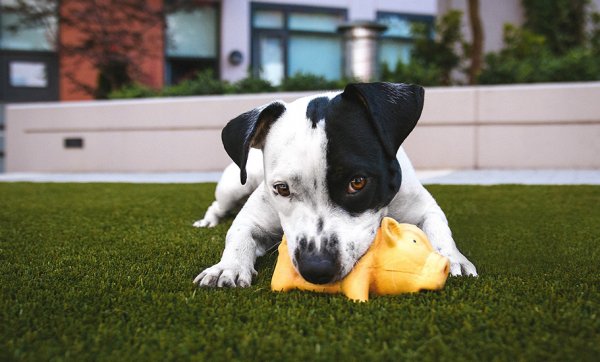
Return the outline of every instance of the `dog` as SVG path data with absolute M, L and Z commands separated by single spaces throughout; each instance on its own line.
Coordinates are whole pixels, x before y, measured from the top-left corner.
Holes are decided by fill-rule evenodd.
M 416 224 L 425 232 L 436 251 L 450 259 L 450 274 L 477 276 L 476 268 L 458 249 L 454 241 L 444 212 L 416 177 L 414 168 L 401 145 L 416 125 L 423 109 L 424 89 L 416 85 L 378 82 L 348 84 L 342 92 L 332 92 L 301 98 L 289 103 L 275 101 L 245 113 L 230 121 L 221 132 L 224 148 L 234 162 L 224 170 L 215 192 L 216 199 L 208 209 L 204 217 L 193 224 L 197 227 L 214 227 L 224 217 L 243 204 L 227 233 L 224 250 L 220 262 L 202 271 L 193 281 L 201 287 L 249 287 L 256 272 L 254 266 L 256 259 L 278 244 L 285 232 L 291 261 L 303 279 L 315 284 L 326 284 L 338 281 L 347 275 L 371 244 L 384 216 L 388 216 L 402 223 Z

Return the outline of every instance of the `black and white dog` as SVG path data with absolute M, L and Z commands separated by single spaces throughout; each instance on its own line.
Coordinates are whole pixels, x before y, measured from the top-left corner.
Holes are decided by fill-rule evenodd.
M 389 216 L 400 222 L 415 224 L 422 228 L 437 251 L 451 260 L 451 275 L 477 275 L 475 267 L 456 247 L 444 213 L 431 195 L 420 183 L 410 162 L 401 145 L 415 126 L 421 114 L 424 100 L 424 89 L 415 85 L 384 83 L 348 84 L 344 91 L 302 98 L 288 104 L 276 101 L 243 114 L 230 121 L 221 133 L 224 147 L 235 163 L 225 170 L 216 190 L 216 199 L 201 220 L 193 224 L 198 227 L 213 227 L 223 217 L 247 199 L 228 232 L 224 252 L 219 263 L 202 271 L 193 281 L 201 286 L 246 287 L 251 284 L 256 258 L 275 246 L 286 233 L 291 260 L 299 273 L 308 281 L 318 284 L 334 282 L 344 277 L 369 247 L 384 216 Z

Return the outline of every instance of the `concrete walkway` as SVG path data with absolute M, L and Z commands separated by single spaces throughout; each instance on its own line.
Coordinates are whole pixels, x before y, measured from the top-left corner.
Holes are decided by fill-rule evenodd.
M 439 170 L 431 171 L 423 170 L 417 172 L 418 176 L 424 184 L 455 184 L 478 185 L 511 184 L 554 185 L 576 185 L 581 184 L 600 185 L 600 170 Z M 221 174 L 220 172 L 191 172 L 189 173 L 61 173 L 8 173 L 0 174 L 0 182 L 73 182 L 82 183 L 99 182 L 122 183 L 190 183 L 217 182 Z

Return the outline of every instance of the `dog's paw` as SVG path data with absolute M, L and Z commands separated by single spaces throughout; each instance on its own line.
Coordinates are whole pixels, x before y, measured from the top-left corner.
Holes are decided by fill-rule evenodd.
M 442 250 L 439 251 L 442 255 L 447 257 L 450 261 L 450 274 L 453 276 L 478 276 L 476 268 L 457 248 L 448 252 L 445 252 Z
M 220 204 L 215 200 L 209 207 L 206 212 L 203 219 L 198 220 L 192 225 L 199 228 L 212 227 L 216 226 L 219 222 L 221 218 L 225 213 L 221 211 Z
M 212 227 L 216 226 L 219 222 L 218 218 L 214 217 L 205 217 L 205 218 L 198 220 L 193 223 L 193 227 L 201 228 Z
M 222 262 L 206 269 L 195 278 L 193 282 L 194 283 L 201 287 L 249 287 L 252 281 L 252 277 L 257 274 L 253 267 L 248 268 L 233 264 L 226 264 Z

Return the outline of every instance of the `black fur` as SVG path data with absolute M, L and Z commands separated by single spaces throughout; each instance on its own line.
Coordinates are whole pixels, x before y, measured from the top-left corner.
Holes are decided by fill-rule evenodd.
M 424 91 L 420 86 L 385 83 L 349 84 L 342 94 L 332 99 L 327 106 L 325 128 L 328 140 L 327 153 L 327 183 L 329 195 L 332 201 L 352 214 L 357 215 L 369 209 L 378 209 L 389 204 L 400 188 L 402 178 L 399 164 L 396 158 L 397 151 L 404 140 L 415 126 L 422 111 Z M 367 183 L 363 189 L 353 194 L 347 193 L 349 181 L 356 176 L 367 177 Z
M 225 150 L 231 158 L 240 168 L 240 179 L 242 184 L 246 184 L 247 173 L 245 168 L 250 147 L 262 148 L 263 143 L 269 128 L 285 111 L 285 106 L 281 103 L 277 102 L 273 102 L 261 110 L 257 109 L 247 112 L 237 117 L 229 122 L 222 131 L 222 140 Z
M 374 127 L 378 137 L 383 145 L 388 156 L 395 159 L 399 147 L 416 125 L 422 112 L 424 101 L 424 89 L 417 85 L 389 83 L 381 82 L 377 83 L 360 83 L 347 85 L 342 95 L 343 98 L 362 104 L 367 111 L 369 120 Z
M 306 115 L 307 119 L 311 120 L 312 124 L 312 128 L 316 128 L 318 122 L 324 119 L 325 117 L 327 104 L 329 103 L 329 97 L 319 97 L 310 101 L 307 107 Z

